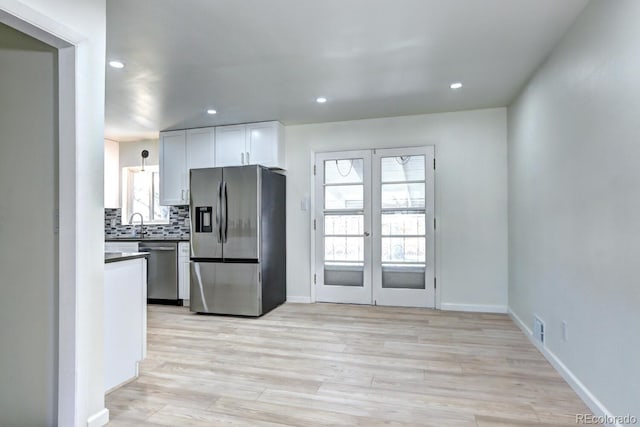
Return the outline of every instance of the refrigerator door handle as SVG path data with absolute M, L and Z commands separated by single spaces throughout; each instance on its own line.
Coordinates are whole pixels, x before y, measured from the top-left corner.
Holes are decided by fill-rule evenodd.
M 227 243 L 228 223 L 228 202 L 227 185 L 226 181 L 223 181 L 222 186 L 222 190 L 224 203 L 223 226 L 223 243 Z
M 217 231 L 216 229 L 217 239 L 218 243 L 222 243 L 222 220 L 221 216 L 222 190 L 221 192 L 222 186 L 222 182 L 219 182 L 218 185 L 217 194 L 216 217 L 216 221 Z

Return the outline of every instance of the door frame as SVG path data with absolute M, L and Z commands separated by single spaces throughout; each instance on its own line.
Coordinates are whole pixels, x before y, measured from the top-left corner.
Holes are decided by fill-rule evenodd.
M 316 163 L 316 155 L 327 152 L 343 152 L 365 150 L 375 150 L 399 148 L 416 148 L 423 147 L 426 145 L 408 145 L 400 147 L 356 148 L 341 150 L 318 150 L 310 149 L 308 158 L 309 172 L 309 224 L 310 246 L 310 275 L 309 280 L 310 294 L 309 303 L 317 303 L 316 284 L 314 281 L 314 275 L 317 269 L 316 254 L 317 240 L 316 231 L 313 226 L 316 219 L 316 196 L 314 167 Z M 434 231 L 434 279 L 437 280 L 439 259 L 438 257 L 439 239 L 439 230 L 437 226 Z M 438 284 L 434 290 L 434 309 L 441 310 L 441 304 L 442 284 Z M 434 167 L 434 218 L 438 218 L 437 193 L 437 188 L 435 184 L 437 172 L 437 168 Z M 434 145 L 427 145 L 433 147 L 434 157 L 434 164 L 437 157 L 437 147 Z
M 100 224 L 95 221 L 104 214 L 95 210 L 99 205 L 104 208 L 103 200 L 99 202 L 86 195 L 95 194 L 95 185 L 101 181 L 96 173 L 102 170 L 102 157 L 97 156 L 98 144 L 104 140 L 104 71 L 95 72 L 97 68 L 104 70 L 105 62 L 99 39 L 81 33 L 17 0 L 0 0 L 0 22 L 53 47 L 58 50 L 57 135 L 57 190 L 58 207 L 54 214 L 57 221 L 57 276 L 54 284 L 58 292 L 57 305 L 58 316 L 57 335 L 57 424 L 70 426 L 89 425 L 94 426 L 107 424 L 110 412 L 104 407 L 104 397 L 102 353 L 104 337 L 103 328 L 103 260 L 99 247 L 103 242 Z M 102 81 L 102 89 L 95 85 L 95 81 Z M 94 98 L 99 91 L 103 97 Z M 103 143 L 98 146 L 104 153 Z M 95 351 L 100 353 L 96 360 Z

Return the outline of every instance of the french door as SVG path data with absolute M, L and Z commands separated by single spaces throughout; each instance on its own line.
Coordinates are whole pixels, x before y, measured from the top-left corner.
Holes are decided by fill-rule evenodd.
M 435 302 L 434 263 L 434 147 L 351 151 L 316 154 L 315 166 L 316 196 L 314 225 L 316 236 L 316 262 L 315 281 L 317 301 L 402 306 L 433 307 Z

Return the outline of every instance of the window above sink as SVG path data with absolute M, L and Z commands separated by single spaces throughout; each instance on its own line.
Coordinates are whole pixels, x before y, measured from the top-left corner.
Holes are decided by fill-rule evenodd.
M 145 224 L 169 224 L 169 207 L 159 205 L 159 169 L 158 165 L 146 165 L 142 171 L 140 167 L 122 167 L 122 224 L 129 224 L 129 219 L 133 213 L 141 213 Z

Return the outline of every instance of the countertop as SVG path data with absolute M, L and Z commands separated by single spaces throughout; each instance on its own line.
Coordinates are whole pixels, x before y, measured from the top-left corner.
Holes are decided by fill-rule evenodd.
M 113 237 L 105 238 L 105 241 L 110 242 L 116 242 L 120 241 L 127 242 L 141 242 L 145 241 L 152 242 L 156 241 L 167 242 L 189 242 L 189 237 L 169 236 L 165 237 L 161 236 L 143 237 L 137 237 L 129 236 L 127 237 Z
M 105 252 L 104 256 L 105 258 L 105 263 L 111 263 L 115 262 L 128 260 L 141 258 L 148 257 L 149 253 L 139 252 Z

